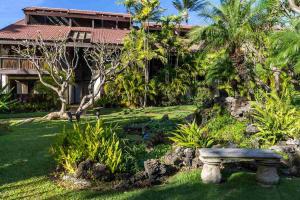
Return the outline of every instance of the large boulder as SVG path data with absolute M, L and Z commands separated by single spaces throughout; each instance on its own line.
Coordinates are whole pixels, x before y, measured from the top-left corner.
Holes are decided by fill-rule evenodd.
M 145 172 L 149 180 L 152 184 L 159 183 L 163 180 L 164 177 L 168 176 L 174 172 L 174 168 L 171 167 L 161 163 L 160 162 L 158 159 L 149 159 L 151 160 L 146 160 L 144 163 Z
M 283 174 L 295 176 L 300 177 L 300 146 L 299 146 L 297 141 L 293 140 L 289 140 L 289 141 L 271 147 L 270 149 L 280 153 L 283 155 L 283 159 L 281 161 L 281 167 L 280 169 Z
M 93 161 L 92 161 L 88 159 L 89 160 L 86 160 L 80 163 L 79 164 L 75 173 L 75 177 L 78 178 L 89 179 L 91 176 L 90 170 L 91 171 L 93 165 Z
M 247 100 L 242 98 L 227 97 L 225 100 L 225 102 L 227 109 L 233 117 L 234 117 L 239 120 L 243 120 L 247 118 L 249 115 L 251 110 L 251 106 L 250 101 Z
M 175 147 L 173 150 L 168 153 L 163 157 L 163 161 L 165 164 L 173 166 L 178 169 L 182 167 L 194 168 L 198 168 L 202 166 L 203 164 L 200 159 L 199 151 L 192 148 Z
M 93 163 L 92 170 L 92 175 L 93 179 L 99 180 L 102 181 L 108 181 L 112 180 L 112 175 L 110 171 L 107 167 L 106 165 L 99 163 L 95 163 L 94 165 Z
M 192 162 L 195 156 L 195 150 L 191 148 L 186 148 L 184 151 L 184 156 L 185 154 L 184 161 L 184 165 L 189 166 L 189 167 L 192 166 Z

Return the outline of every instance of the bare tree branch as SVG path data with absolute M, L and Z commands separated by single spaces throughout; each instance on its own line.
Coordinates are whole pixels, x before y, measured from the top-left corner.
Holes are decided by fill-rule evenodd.
M 300 6 L 296 5 L 295 0 L 288 0 L 289 5 L 291 9 L 295 12 L 300 14 Z
M 71 48 L 67 46 L 68 40 L 67 36 L 60 39 L 50 43 L 46 43 L 44 39 L 40 35 L 34 40 L 27 40 L 22 43 L 19 47 L 14 49 L 16 53 L 23 57 L 28 59 L 34 66 L 39 78 L 40 82 L 46 87 L 56 92 L 61 102 L 61 109 L 59 113 L 61 116 L 65 114 L 67 101 L 65 94 L 68 88 L 72 81 L 72 77 L 74 76 L 74 72 L 78 65 L 79 56 L 78 53 L 79 49 L 74 41 L 73 45 L 74 44 Z M 45 80 L 45 77 L 51 77 L 54 83 L 50 83 Z M 70 53 L 71 50 L 74 53 Z
M 101 98 L 102 92 L 104 87 L 106 83 L 114 79 L 117 75 L 123 71 L 126 65 L 121 65 L 122 50 L 120 46 L 115 45 L 111 45 L 104 42 L 96 44 L 91 48 L 85 49 L 84 54 L 84 58 L 88 67 L 91 72 L 91 79 L 89 85 L 89 93 L 83 97 L 83 98 L 78 109 L 77 108 L 77 113 L 81 113 L 84 110 L 92 106 L 93 102 Z

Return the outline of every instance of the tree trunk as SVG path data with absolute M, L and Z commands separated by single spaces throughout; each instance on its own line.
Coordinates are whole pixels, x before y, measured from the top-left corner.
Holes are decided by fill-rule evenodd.
M 147 96 L 148 92 L 149 76 L 149 70 L 148 61 L 146 61 L 145 72 L 145 86 L 144 99 L 144 103 L 143 107 L 146 107 L 147 105 Z
M 295 12 L 298 13 L 300 13 L 300 7 L 297 5 L 296 4 L 295 0 L 288 0 L 290 8 Z
M 65 91 L 61 92 L 60 91 L 58 95 L 61 102 L 61 107 L 59 112 L 54 112 L 50 113 L 44 117 L 44 119 L 51 120 L 67 120 L 68 118 L 68 116 L 66 112 L 67 106 L 67 101 L 64 96 L 65 95 L 63 95 Z
M 276 92 L 279 94 L 280 90 L 281 83 L 280 82 L 280 76 L 281 72 L 278 68 L 274 67 L 272 69 L 274 77 L 274 83 Z
M 60 112 L 61 114 L 66 113 L 66 111 L 67 105 L 65 101 L 62 101 L 61 103 L 61 107 Z

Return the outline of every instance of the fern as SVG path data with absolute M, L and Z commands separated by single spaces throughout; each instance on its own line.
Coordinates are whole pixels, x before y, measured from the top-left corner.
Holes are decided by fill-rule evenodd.
M 280 95 L 278 95 L 274 89 L 271 93 L 261 93 L 262 97 L 257 97 L 255 102 L 253 103 L 253 107 L 254 111 L 253 116 L 255 120 L 255 124 L 258 128 L 260 132 L 254 136 L 259 138 L 261 145 L 266 146 L 274 145 L 279 141 L 283 140 L 287 140 L 289 138 L 298 138 L 300 133 L 300 114 L 296 107 L 292 106 L 292 94 L 289 88 L 284 84 Z

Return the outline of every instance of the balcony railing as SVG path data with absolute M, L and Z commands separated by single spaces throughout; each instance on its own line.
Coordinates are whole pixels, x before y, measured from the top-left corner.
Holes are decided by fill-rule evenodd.
M 0 56 L 0 70 L 35 70 L 35 67 L 28 59 L 20 57 L 10 56 Z M 39 58 L 38 61 L 40 60 Z

